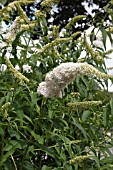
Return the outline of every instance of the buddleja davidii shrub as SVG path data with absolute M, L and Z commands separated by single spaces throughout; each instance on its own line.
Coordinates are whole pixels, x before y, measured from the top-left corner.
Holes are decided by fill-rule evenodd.
M 87 93 L 85 88 L 90 86 L 84 78 L 80 79 L 80 87 L 76 90 L 81 91 L 82 98 L 78 100 L 67 94 L 71 92 L 71 87 L 74 92 L 77 86 L 73 83 L 65 93 L 64 99 L 55 99 L 57 98 L 48 99 L 38 96 L 36 89 L 36 83 L 42 81 L 45 77 L 45 73 L 46 73 L 61 63 L 69 61 L 76 61 L 80 55 L 82 47 L 87 48 L 83 43 L 79 49 L 79 43 L 73 39 L 78 33 L 69 37 L 68 30 L 65 34 L 64 38 L 59 37 L 59 27 L 55 28 L 53 27 L 50 35 L 46 36 L 48 30 L 45 18 L 45 12 L 39 11 L 36 14 L 37 20 L 30 22 L 26 15 L 23 12 L 20 5 L 13 4 L 19 12 L 22 19 L 16 18 L 17 25 L 16 32 L 19 28 L 19 32 L 26 30 L 31 36 L 36 26 L 37 26 L 41 29 L 38 33 L 40 40 L 37 44 L 32 43 L 32 46 L 28 43 L 24 44 L 20 43 L 21 34 L 18 35 L 19 37 L 18 41 L 14 41 L 18 38 L 13 34 L 9 34 L 6 42 L 10 44 L 13 41 L 15 45 L 14 51 L 10 52 L 16 57 L 16 56 L 18 46 L 22 47 L 20 56 L 21 56 L 19 65 L 21 68 L 24 63 L 32 66 L 32 72 L 24 74 L 26 77 L 16 71 L 12 63 L 15 65 L 15 58 L 11 60 L 11 62 L 5 57 L 5 61 L 13 76 L 18 80 L 14 82 L 13 98 L 12 96 L 2 104 L 2 111 L 4 115 L 4 123 L 6 120 L 6 133 L 1 143 L 5 140 L 4 145 L 4 155 L 1 154 L 2 158 L 0 163 L 6 168 L 10 166 L 21 169 L 59 169 L 76 169 L 85 167 L 100 167 L 99 160 L 97 155 L 90 159 L 92 157 L 91 148 L 89 143 L 94 144 L 94 149 L 92 149 L 95 154 L 97 152 L 95 144 L 100 136 L 102 137 L 102 129 L 99 136 L 95 132 L 99 129 L 95 127 L 101 124 L 102 126 L 101 108 L 96 106 L 102 103 L 100 102 L 87 101 L 88 94 L 82 95 L 83 92 Z M 50 10 L 50 2 L 53 3 L 53 1 L 44 1 L 48 7 L 47 9 L 43 2 L 42 5 L 46 11 Z M 69 30 L 71 26 L 76 20 L 76 16 L 65 28 Z M 91 131 L 87 128 L 91 125 L 90 121 L 86 123 L 86 121 L 89 117 L 89 115 L 93 125 Z M 37 60 L 41 62 L 40 66 L 36 69 L 36 62 Z M 93 134 L 95 134 L 95 138 L 91 141 L 89 136 Z M 73 54 L 70 50 L 76 50 L 77 47 L 79 52 Z M 26 56 L 29 52 L 31 57 L 27 59 Z M 83 16 L 79 16 L 77 19 L 85 18 Z M 15 30 L 11 28 L 12 33 L 15 33 Z M 95 123 L 96 117 L 98 120 L 96 125 Z M 80 111 L 79 109 L 84 105 L 84 106 Z M 76 48 L 73 47 L 75 42 Z M 81 100 L 85 100 L 84 104 Z M 75 107 L 74 111 L 71 107 Z M 90 112 L 89 106 L 92 108 Z M 87 151 L 86 145 L 89 147 Z M 74 55 L 76 55 L 74 60 L 73 59 Z M 7 138 L 10 141 L 7 143 Z M 28 37 L 29 41 L 32 39 Z M 33 51 L 35 54 L 31 55 Z M 97 113 L 99 116 L 95 117 Z M 51 42 L 51 36 L 53 39 Z M 38 74 L 39 78 L 36 77 Z M 23 83 L 24 81 L 28 84 Z M 93 97 L 89 99 L 93 99 Z

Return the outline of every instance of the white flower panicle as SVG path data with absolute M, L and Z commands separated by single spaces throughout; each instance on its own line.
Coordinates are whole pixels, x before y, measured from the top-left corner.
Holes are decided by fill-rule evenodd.
M 54 70 L 46 74 L 45 81 L 40 83 L 37 90 L 38 93 L 41 94 L 46 97 L 52 97 L 54 96 L 62 98 L 62 93 L 65 87 L 73 81 L 77 75 L 94 75 L 98 77 L 99 78 L 110 78 L 113 76 L 107 75 L 104 73 L 102 73 L 95 68 L 93 66 L 86 63 L 74 63 L 71 62 L 67 63 L 63 63 L 61 64 L 57 67 L 53 69 Z

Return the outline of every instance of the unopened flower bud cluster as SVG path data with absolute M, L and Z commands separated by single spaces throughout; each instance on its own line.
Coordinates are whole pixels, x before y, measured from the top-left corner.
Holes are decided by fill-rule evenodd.
M 55 38 L 53 39 L 59 38 L 59 30 L 60 26 L 54 26 L 53 25 L 52 30 L 48 35 L 49 39 L 51 37 Z
M 101 105 L 102 103 L 102 101 L 86 101 L 82 102 L 77 102 L 71 103 L 67 103 L 67 107 L 68 106 L 72 109 L 76 110 L 77 109 L 85 109 L 95 106 Z
M 29 3 L 33 3 L 36 1 L 34 0 L 17 0 L 15 1 L 10 3 L 6 6 L 4 8 L 0 9 L 0 15 L 4 18 L 8 18 L 6 17 L 10 18 L 10 14 L 8 13 L 12 13 L 12 12 L 17 10 L 17 3 L 19 7 L 21 5 L 31 4 Z
M 68 38 L 57 38 L 53 41 L 52 42 L 47 44 L 44 46 L 43 47 L 39 52 L 38 50 L 38 54 L 41 54 L 49 50 L 50 50 L 50 48 L 57 46 L 60 44 L 68 42 L 73 39 L 70 37 Z
M 41 94 L 46 97 L 52 97 L 54 96 L 62 98 L 62 94 L 65 87 L 69 84 L 75 79 L 77 75 L 90 75 L 94 76 L 94 75 L 99 78 L 111 78 L 111 76 L 107 75 L 106 74 L 99 71 L 91 65 L 90 65 L 86 63 L 76 63 L 71 62 L 67 63 L 63 63 L 61 64 L 57 67 L 53 69 L 54 70 L 46 74 L 45 81 L 40 83 L 37 90 L 38 93 Z
M 11 104 L 12 103 L 8 102 L 4 104 L 1 108 L 2 115 L 5 119 L 8 115 L 8 110 Z
M 5 61 L 7 66 L 17 79 L 21 80 L 19 81 L 21 82 L 26 81 L 24 82 L 29 82 L 29 79 L 28 79 L 18 71 L 14 68 L 10 61 L 7 57 L 5 57 Z
M 39 16 L 39 18 L 43 17 L 46 18 L 46 13 L 43 12 L 39 10 L 37 10 L 35 11 L 35 15 L 38 19 Z
M 69 161 L 70 164 L 74 164 L 77 160 L 77 163 L 79 161 L 80 162 L 86 159 L 93 157 L 93 155 L 86 155 L 82 156 L 77 156 Z
M 73 28 L 72 27 L 75 23 L 76 22 L 79 20 L 84 19 L 82 18 L 86 18 L 86 16 L 84 15 L 80 15 L 73 17 L 70 21 L 66 26 L 65 28 L 69 29 Z

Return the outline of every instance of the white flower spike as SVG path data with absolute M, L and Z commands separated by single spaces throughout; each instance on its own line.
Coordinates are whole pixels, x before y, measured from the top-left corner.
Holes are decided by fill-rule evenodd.
M 63 91 L 67 85 L 71 83 L 76 77 L 78 75 L 90 75 L 94 76 L 94 75 L 99 78 L 113 78 L 112 76 L 106 74 L 99 71 L 91 65 L 87 63 L 76 63 L 70 62 L 68 63 L 63 63 L 58 66 L 48 73 L 46 74 L 45 81 L 40 83 L 37 90 L 38 94 L 42 94 L 43 96 L 49 98 L 47 97 L 52 97 L 54 96 L 62 98 L 62 95 Z

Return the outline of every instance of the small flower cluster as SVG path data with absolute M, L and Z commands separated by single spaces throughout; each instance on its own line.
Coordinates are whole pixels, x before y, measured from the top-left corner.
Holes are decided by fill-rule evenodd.
M 60 26 L 54 26 L 51 28 L 52 30 L 48 35 L 49 39 L 51 37 L 55 37 L 53 38 L 55 39 L 59 38 L 59 32 Z
M 8 102 L 4 104 L 1 108 L 2 115 L 5 119 L 8 115 L 8 111 L 11 104 L 12 103 Z
M 86 155 L 82 156 L 77 156 L 69 161 L 70 164 L 74 164 L 77 160 L 77 163 L 79 161 L 80 162 L 86 159 L 94 157 L 93 155 Z
M 111 27 L 113 26 L 109 27 L 105 30 L 111 33 L 113 33 L 113 27 Z
M 28 30 L 33 30 L 36 26 L 37 23 L 34 21 L 32 23 L 32 21 L 28 24 L 22 24 L 21 27 L 22 29 L 27 31 Z
M 42 17 L 46 18 L 46 13 L 43 12 L 39 10 L 36 10 L 35 12 L 35 16 L 38 18 L 42 18 Z
M 37 90 L 38 93 L 44 95 L 46 97 L 52 97 L 54 96 L 62 98 L 62 94 L 65 87 L 73 81 L 77 75 L 90 75 L 94 76 L 94 75 L 98 77 L 99 78 L 111 78 L 111 76 L 106 74 L 99 71 L 91 65 L 90 65 L 86 63 L 76 63 L 71 62 L 67 63 L 63 63 L 61 64 L 57 67 L 53 69 L 54 70 L 46 74 L 45 81 L 40 83 Z
M 111 49 L 109 50 L 104 52 L 103 55 L 108 55 L 112 53 L 113 53 L 113 49 Z

